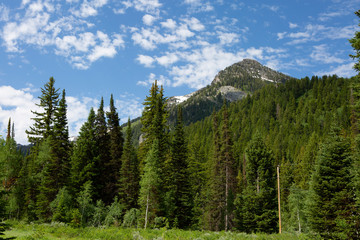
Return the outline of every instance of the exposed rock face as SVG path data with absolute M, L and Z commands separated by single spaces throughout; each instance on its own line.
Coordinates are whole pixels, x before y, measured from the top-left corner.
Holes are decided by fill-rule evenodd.
M 218 91 L 225 99 L 231 102 L 239 100 L 247 95 L 248 94 L 234 87 L 230 86 L 221 86 Z

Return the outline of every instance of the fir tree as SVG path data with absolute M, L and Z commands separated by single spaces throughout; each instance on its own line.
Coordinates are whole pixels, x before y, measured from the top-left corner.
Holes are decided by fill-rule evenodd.
M 222 157 L 221 163 L 223 164 L 222 168 L 224 168 L 225 178 L 224 185 L 225 183 L 225 197 L 224 201 L 225 201 L 224 217 L 225 227 L 224 225 L 225 232 L 233 227 L 233 222 L 234 214 L 233 216 L 234 206 L 234 201 L 236 194 L 236 171 L 235 160 L 233 156 L 232 149 L 233 146 L 231 132 L 229 128 L 229 115 L 225 101 L 222 111 L 223 111 L 223 125 L 222 130 L 221 159 Z
M 355 36 L 351 39 L 349 41 L 351 44 L 356 53 L 355 54 L 351 54 L 350 57 L 354 58 L 352 59 L 357 59 L 357 63 L 355 63 L 354 68 L 356 71 L 360 72 L 360 61 L 359 63 L 360 57 L 360 31 L 356 31 L 358 32 L 355 32 Z M 354 13 L 358 16 L 359 18 L 360 16 L 360 10 L 359 10 Z M 359 25 L 360 27 L 360 22 Z
M 106 167 L 110 161 L 110 153 L 109 149 L 110 145 L 110 140 L 105 116 L 104 107 L 104 102 L 102 97 L 101 102 L 96 114 L 94 126 L 97 151 L 95 164 L 96 174 L 93 184 L 94 191 L 93 192 L 94 199 L 99 200 L 97 199 L 102 199 L 105 204 L 110 204 L 113 200 L 111 197 L 113 194 L 109 192 L 106 188 L 107 184 L 107 177 Z
M 237 219 L 239 224 L 238 229 L 248 233 L 255 232 L 260 232 L 271 233 L 276 231 L 277 222 L 276 209 L 277 202 L 276 199 L 275 180 L 274 161 L 272 151 L 267 148 L 259 134 L 256 134 L 254 138 L 250 143 L 246 151 L 247 156 L 246 167 L 246 186 L 242 193 L 238 197 L 236 202 L 237 210 Z
M 96 172 L 95 158 L 97 155 L 97 148 L 95 136 L 95 112 L 91 107 L 87 121 L 83 124 L 80 130 L 78 139 L 74 145 L 72 154 L 71 159 L 71 167 L 70 174 L 72 195 L 76 194 L 80 192 L 80 187 L 84 185 L 89 180 L 93 181 L 95 178 Z
M 68 183 L 68 180 L 70 168 L 70 147 L 68 127 L 67 116 L 67 106 L 65 96 L 65 90 L 63 90 L 61 99 L 55 113 L 53 134 L 50 138 L 51 143 L 51 152 L 52 156 L 50 169 L 51 183 L 49 184 L 53 185 L 53 192 L 52 197 L 55 198 L 55 194 L 64 186 Z
M 316 159 L 316 166 L 311 179 L 310 186 L 310 192 L 308 202 L 308 219 L 312 230 L 319 233 L 324 237 L 328 239 L 339 238 L 354 239 L 358 239 L 358 228 L 354 224 L 355 201 L 352 183 L 351 164 L 350 141 L 339 134 L 339 129 L 334 128 L 330 136 L 323 145 Z
M 121 157 L 123 149 L 123 142 L 122 129 L 119 123 L 120 121 L 119 117 L 114 104 L 113 95 L 111 95 L 110 102 L 110 111 L 106 113 L 108 120 L 108 128 L 110 143 L 110 161 L 106 164 L 106 168 L 105 175 L 107 179 L 106 186 L 105 185 L 106 194 L 109 199 L 113 199 L 118 193 L 118 189 L 117 184 L 119 180 L 119 172 L 121 168 Z
M 136 153 L 132 141 L 132 132 L 130 119 L 129 118 L 126 130 L 126 137 L 124 145 L 123 152 L 121 159 L 122 164 L 120 171 L 119 190 L 120 198 L 121 202 L 125 204 L 125 209 L 129 210 L 132 208 L 137 208 L 138 204 L 137 202 L 139 194 L 139 177 L 138 162 Z
M 54 87 L 55 81 L 53 77 L 51 77 L 41 90 L 42 94 L 39 98 L 41 103 L 35 104 L 43 110 L 43 112 L 30 111 L 36 116 L 32 119 L 34 122 L 33 126 L 30 126 L 30 130 L 25 130 L 28 135 L 28 139 L 30 143 L 35 144 L 52 134 L 54 123 L 54 119 L 57 106 L 58 104 L 59 90 Z
M 182 109 L 179 105 L 177 113 L 177 121 L 175 127 L 175 131 L 173 139 L 170 158 L 166 165 L 167 172 L 166 174 L 167 178 L 166 195 L 167 216 L 170 224 L 169 226 L 181 228 L 181 229 L 189 227 L 191 224 L 192 214 L 191 212 L 192 206 L 191 185 L 190 187 L 187 153 L 188 152 L 185 140 L 182 118 Z

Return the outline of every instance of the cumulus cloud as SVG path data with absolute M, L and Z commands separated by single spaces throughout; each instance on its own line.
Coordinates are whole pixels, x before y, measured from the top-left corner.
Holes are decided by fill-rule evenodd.
M 98 8 L 100 8 L 107 4 L 107 0 L 84 0 L 80 7 L 80 9 L 74 10 L 72 10 L 73 14 L 79 17 L 86 18 L 92 16 L 96 16 L 98 13 Z M 74 2 L 73 0 L 72 2 Z
M 213 11 L 214 9 L 210 2 L 201 0 L 184 0 L 184 4 L 190 5 L 189 6 L 189 12 L 193 13 L 202 12 L 206 12 Z
M 144 15 L 142 19 L 144 24 L 150 26 L 151 26 L 156 19 L 154 16 L 147 14 L 145 15 Z
M 319 71 L 314 74 L 320 76 L 327 75 L 332 75 L 336 74 L 337 76 L 344 77 L 351 77 L 356 75 L 356 73 L 354 69 L 353 70 L 354 63 L 350 62 L 352 63 L 348 63 L 336 66 L 337 67 L 331 67 L 331 69 L 329 70 Z
M 150 56 L 142 55 L 138 55 L 137 59 L 136 59 L 138 62 L 146 67 L 152 67 L 153 62 L 155 61 L 154 58 L 153 58 Z
M 333 63 L 343 63 L 344 61 L 343 59 L 339 58 L 328 52 L 329 51 L 328 47 L 324 44 L 323 44 L 312 47 L 314 48 L 310 56 L 313 60 L 328 64 Z
M 22 52 L 24 47 L 31 45 L 36 48 L 40 48 L 46 51 L 46 47 L 52 48 L 55 54 L 65 57 L 68 62 L 74 67 L 80 69 L 88 69 L 92 63 L 102 58 L 112 58 L 117 54 L 118 50 L 124 47 L 124 42 L 121 34 L 113 33 L 110 35 L 99 30 L 94 33 L 87 30 L 95 25 L 81 18 L 93 16 L 92 12 L 101 7 L 107 4 L 107 0 L 84 0 L 81 4 L 78 10 L 70 9 L 73 15 L 65 16 L 55 20 L 51 19 L 55 7 L 47 1 L 43 2 L 39 1 L 31 3 L 23 2 L 23 6 L 25 9 L 25 13 L 23 17 L 19 17 L 14 21 L 8 21 L 1 30 L 0 35 L 3 39 L 5 48 L 9 52 Z
M 158 85 L 169 86 L 171 86 L 171 81 L 163 75 L 157 76 L 153 73 L 150 73 L 150 74 L 146 80 L 140 81 L 137 82 L 137 85 L 145 86 L 146 87 L 151 86 L 156 80 L 158 83 Z
M 175 21 L 172 19 L 168 19 L 164 22 L 161 22 L 161 25 L 166 28 L 171 29 L 175 29 L 176 27 L 176 21 Z
M 39 90 L 35 90 L 32 85 L 28 85 L 28 87 L 23 89 L 16 89 L 10 86 L 0 86 L 0 135 L 6 136 L 6 131 L 9 118 L 14 122 L 15 128 L 15 138 L 18 143 L 23 144 L 28 144 L 27 136 L 25 132 L 27 130 L 32 126 L 33 122 L 31 119 L 35 116 L 31 111 L 41 112 L 44 110 L 35 105 L 40 101 L 34 94 L 39 93 Z M 91 107 L 95 109 L 99 106 L 99 100 L 94 98 L 86 97 L 79 98 L 72 96 L 66 96 L 67 108 L 67 116 L 70 136 L 77 136 L 83 124 L 87 119 Z M 121 117 L 124 123 L 128 117 L 135 118 L 140 116 L 143 108 L 140 99 L 131 94 L 127 93 L 119 96 L 114 96 L 115 100 L 115 104 L 120 117 Z
M 340 27 L 331 27 L 319 24 L 309 24 L 305 26 L 304 31 L 290 32 L 291 33 L 286 32 L 278 33 L 278 40 L 287 38 L 291 40 L 287 43 L 290 45 L 294 45 L 304 43 L 311 41 L 320 41 L 325 39 L 329 39 L 333 40 L 338 39 L 348 39 L 352 37 L 355 31 L 357 31 L 358 27 L 353 25 L 346 26 Z
M 133 1 L 128 0 L 126 1 L 122 1 L 123 8 L 113 10 L 116 13 L 122 14 L 125 13 L 126 9 L 131 8 L 133 8 L 137 10 L 137 11 L 155 14 L 158 14 L 159 12 L 159 8 L 163 5 L 157 0 L 131 0 Z
M 1 4 L 0 5 L 0 21 L 5 21 L 5 22 L 9 20 L 9 10 L 5 5 Z

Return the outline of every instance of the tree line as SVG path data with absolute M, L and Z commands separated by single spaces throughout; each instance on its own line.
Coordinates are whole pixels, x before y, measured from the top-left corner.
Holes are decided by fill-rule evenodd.
M 318 234 L 327 239 L 359 239 L 360 217 L 359 207 L 360 185 L 359 179 L 360 169 L 360 80 L 359 75 L 349 79 L 334 75 L 290 80 L 278 85 L 267 85 L 240 101 L 232 103 L 224 102 L 221 109 L 210 116 L 184 127 L 181 107 L 177 108 L 175 125 L 168 125 L 169 113 L 163 87 L 154 82 L 144 102 L 144 108 L 141 118 L 142 140 L 137 148 L 133 142 L 131 120 L 123 130 L 112 96 L 110 96 L 109 111 L 105 112 L 103 98 L 97 110 L 90 109 L 87 121 L 81 127 L 78 138 L 75 142 L 70 142 L 68 132 L 66 94 L 55 87 L 55 80 L 51 77 L 41 90 L 39 106 L 41 112 L 33 111 L 33 125 L 27 131 L 29 142 L 33 143 L 29 153 L 24 157 L 17 148 L 14 132 L 14 126 L 9 119 L 7 138 L 0 140 L 1 189 L 0 194 L 0 217 L 49 222 L 54 221 L 67 223 L 75 227 L 109 225 L 149 228 L 163 227 L 187 229 L 230 230 L 251 233 L 261 232 L 272 233 L 277 232 L 279 222 L 277 200 L 276 167 L 280 166 L 280 184 L 283 231 Z M 351 57 L 358 60 L 360 35 L 358 31 L 350 42 L 357 53 Z M 360 70 L 357 63 L 355 69 Z

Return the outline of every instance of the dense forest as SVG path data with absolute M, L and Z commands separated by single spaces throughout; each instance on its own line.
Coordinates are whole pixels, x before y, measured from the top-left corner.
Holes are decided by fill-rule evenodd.
M 154 82 L 144 102 L 144 109 L 141 118 L 143 140 L 137 147 L 133 142 L 133 133 L 130 118 L 124 130 L 119 124 L 120 120 L 111 94 L 109 104 L 109 111 L 105 112 L 103 98 L 96 111 L 91 108 L 87 121 L 83 124 L 76 142 L 70 142 L 68 133 L 66 92 L 56 88 L 54 78 L 50 78 L 41 90 L 39 107 L 42 111 L 33 111 L 33 125 L 27 130 L 28 140 L 33 145 L 25 156 L 17 147 L 14 134 L 14 126 L 9 118 L 7 137 L 0 140 L 0 176 L 2 184 L 0 195 L 0 218 L 5 219 L 19 219 L 31 222 L 62 222 L 75 227 L 113 225 L 122 227 L 200 229 L 219 231 L 239 231 L 249 233 L 272 233 L 280 231 L 279 205 L 281 209 L 281 231 L 318 234 L 327 239 L 359 239 L 360 221 L 360 80 L 359 75 L 349 79 L 335 76 L 327 76 L 288 80 L 280 84 L 268 84 L 239 101 L 230 103 L 225 101 L 220 110 L 197 122 L 184 126 L 181 105 L 177 110 L 175 126 L 170 128 L 168 123 L 169 113 L 163 87 Z M 358 31 L 350 42 L 357 53 L 351 57 L 360 60 L 360 34 Z M 358 61 L 354 68 L 359 72 L 360 68 Z

